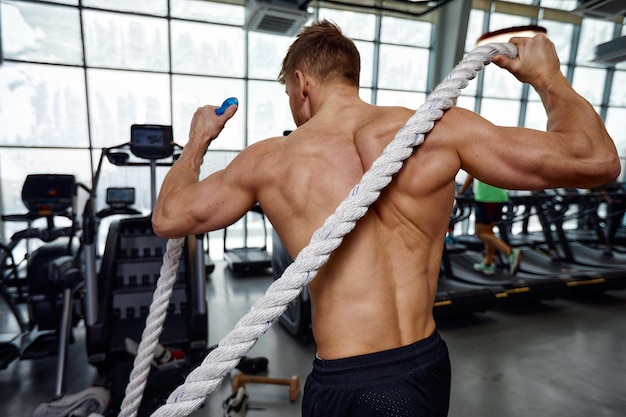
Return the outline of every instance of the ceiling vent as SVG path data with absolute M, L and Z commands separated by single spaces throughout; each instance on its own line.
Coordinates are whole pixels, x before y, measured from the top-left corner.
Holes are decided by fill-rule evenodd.
M 252 31 L 288 36 L 293 36 L 297 34 L 305 23 L 309 20 L 312 14 L 307 11 L 307 5 L 309 1 L 288 0 L 248 0 L 246 7 L 246 20 L 243 28 Z
M 622 36 L 611 41 L 597 45 L 595 48 L 595 56 L 593 61 L 604 65 L 611 66 L 626 60 L 626 36 Z
M 577 8 L 572 11 L 572 13 L 585 17 L 587 17 L 612 20 L 620 16 L 624 16 L 626 13 L 626 0 L 579 0 L 579 4 Z

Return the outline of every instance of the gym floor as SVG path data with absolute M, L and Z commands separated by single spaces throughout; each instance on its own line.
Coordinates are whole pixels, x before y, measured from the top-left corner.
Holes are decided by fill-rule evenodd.
M 560 417 L 622 417 L 626 415 L 626 319 L 626 289 L 582 298 L 552 300 L 528 306 L 504 307 L 462 318 L 439 320 L 439 330 L 449 347 L 453 372 L 450 417 L 520 417 L 525 416 Z M 214 344 L 234 327 L 236 322 L 265 291 L 271 282 L 271 276 L 253 277 L 233 277 L 223 262 L 218 262 L 207 284 L 210 344 Z M 50 401 L 55 389 L 55 357 L 28 361 L 16 361 L 0 372 L 0 417 L 30 417 L 38 404 Z M 260 340 L 247 356 L 269 358 L 268 376 L 286 378 L 297 375 L 303 386 L 315 353 L 315 345 L 294 341 L 277 322 Z M 292 417 L 300 415 L 300 395 L 294 403 L 289 401 L 288 387 L 280 386 L 249 384 L 250 407 L 247 416 Z M 76 329 L 76 342 L 71 346 L 66 386 L 69 394 L 77 392 L 99 382 L 96 372 L 86 361 L 83 328 Z M 231 392 L 229 378 L 207 400 L 203 407 L 190 415 L 198 417 L 223 415 L 222 403 Z M 4 306 L 0 304 L 0 340 L 7 340 L 14 326 Z

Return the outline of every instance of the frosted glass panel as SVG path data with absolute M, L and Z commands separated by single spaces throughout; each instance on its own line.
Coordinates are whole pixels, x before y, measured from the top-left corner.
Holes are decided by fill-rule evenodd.
M 424 47 L 428 48 L 431 44 L 432 28 L 433 25 L 429 22 L 424 22 L 393 17 L 382 16 L 381 38 L 381 42 Z
M 580 2 L 580 0 L 541 0 L 539 4 L 543 7 L 563 10 L 568 11 L 574 10 Z
M 475 109 L 475 106 L 476 100 L 474 97 L 466 96 L 460 96 L 457 100 L 456 106 L 462 108 L 472 111 L 476 110 Z
M 5 58 L 11 59 L 75 65 L 83 65 L 79 14 L 77 9 L 52 5 L 37 4 L 31 3 L 3 1 L 1 5 L 2 51 Z
M 337 24 L 342 30 L 345 35 L 353 39 L 366 40 L 372 41 L 375 39 L 376 21 L 376 15 L 340 10 L 320 8 L 319 13 L 319 18 L 329 20 Z
M 480 114 L 493 123 L 502 126 L 518 126 L 518 122 L 520 109 L 520 102 L 518 101 L 491 99 L 483 99 L 481 106 Z
M 84 76 L 83 69 L 77 68 L 4 62 L 0 68 L 0 144 L 4 145 L 70 147 L 88 147 L 87 120 Z
M 584 19 L 581 28 L 581 32 L 576 61 L 578 65 L 598 65 L 592 62 L 595 55 L 595 48 L 598 44 L 610 41 L 613 37 L 613 23 L 595 19 Z
M 422 91 L 426 91 L 429 60 L 429 51 L 425 49 L 407 47 L 390 45 L 380 45 L 380 52 L 379 77 L 379 84 L 380 88 L 398 89 Z
M 371 87 L 373 83 L 374 65 L 373 58 L 374 60 L 374 44 L 370 42 L 355 41 L 355 45 L 356 45 L 360 55 L 361 61 L 360 86 L 365 87 Z
M 167 0 L 81 0 L 84 7 L 94 7 L 104 9 L 135 12 L 162 16 L 167 16 Z
M 373 92 L 371 88 L 359 88 L 359 96 L 364 102 L 368 103 L 373 104 L 372 97 Z
M 609 106 L 617 106 L 626 107 L 626 71 L 615 71 L 613 78 L 612 87 L 610 95 Z
M 543 131 L 545 131 L 547 127 L 547 115 L 544 107 L 541 102 L 536 102 L 535 101 L 527 103 L 526 114 L 526 119 L 524 125 L 525 127 Z
M 403 106 L 415 110 L 425 102 L 426 98 L 426 94 L 422 93 L 382 90 L 378 90 L 377 95 L 377 104 L 384 106 Z
M 69 5 L 74 5 L 74 6 L 78 5 L 78 0 L 42 0 L 40 1 L 51 3 L 55 3 Z
M 270 137 L 281 136 L 284 130 L 292 130 L 296 127 L 291 114 L 289 106 L 288 97 L 284 92 L 284 86 L 276 82 L 249 81 L 248 130 L 248 144 L 250 144 Z
M 581 67 L 581 66 L 575 68 L 572 84 L 573 88 L 581 95 L 593 104 L 596 105 L 601 103 L 606 77 L 606 69 Z
M 169 71 L 169 57 L 167 21 L 164 19 L 126 15 L 114 13 L 85 10 L 83 14 L 85 30 L 85 48 L 87 65 L 91 66 L 111 68 L 158 71 Z
M 504 69 L 500 68 L 493 64 L 488 64 L 483 71 L 483 95 L 488 97 L 501 98 L 517 99 L 521 98 L 523 86 L 511 73 Z
M 519 26 L 527 25 L 531 23 L 530 18 L 522 16 L 517 16 L 508 14 L 500 13 L 492 13 L 489 23 L 489 32 Z
M 249 32 L 249 38 L 248 55 L 249 77 L 272 80 L 276 80 L 278 76 L 283 59 L 289 47 L 294 39 L 289 37 L 255 32 Z
M 190 19 L 218 23 L 243 26 L 245 19 L 245 10 L 244 6 L 226 4 L 201 0 L 170 0 L 171 17 Z
M 130 125 L 135 124 L 158 124 L 167 125 L 171 123 L 169 75 L 163 74 L 145 73 L 107 70 L 89 69 L 88 74 L 88 90 L 90 107 L 91 127 L 91 135 L 94 147 L 108 147 L 126 142 L 130 139 Z
M 609 108 L 607 112 L 606 125 L 607 130 L 615 142 L 617 150 L 620 156 L 626 156 L 626 108 Z
M 172 71 L 178 73 L 208 75 L 217 75 L 233 77 L 242 77 L 245 73 L 245 33 L 242 29 L 202 23 L 172 21 Z
M 476 42 L 483 33 L 483 24 L 485 16 L 484 12 L 480 10 L 472 9 L 470 12 L 465 47 L 465 51 L 469 52 L 473 50 L 476 46 Z

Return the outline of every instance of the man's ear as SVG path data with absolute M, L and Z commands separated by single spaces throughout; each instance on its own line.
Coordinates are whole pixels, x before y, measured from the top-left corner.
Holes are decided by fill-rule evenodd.
M 301 99 L 305 99 L 309 94 L 309 79 L 301 70 L 296 70 L 294 73 L 294 77 L 298 85 L 298 92 Z

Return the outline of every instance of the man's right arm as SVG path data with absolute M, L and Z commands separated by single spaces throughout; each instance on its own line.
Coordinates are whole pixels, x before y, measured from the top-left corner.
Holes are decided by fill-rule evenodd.
M 544 35 L 539 35 L 533 38 L 512 38 L 511 42 L 518 47 L 518 58 L 511 59 L 503 55 L 495 57 L 493 62 L 497 65 L 508 70 L 522 82 L 528 83 L 534 87 L 541 99 L 548 117 L 547 132 L 561 132 L 566 133 L 575 130 L 588 135 L 591 139 L 584 145 L 590 145 L 600 142 L 601 147 L 612 141 L 605 129 L 601 119 L 589 102 L 573 90 L 565 76 L 561 73 L 559 60 L 553 43 Z
M 494 57 L 492 63 L 508 70 L 521 81 L 531 84 L 541 97 L 548 119 L 546 132 L 516 127 L 499 127 L 470 112 L 457 112 L 461 116 L 450 118 L 450 124 L 456 124 L 457 139 L 456 144 L 461 160 L 461 167 L 480 180 L 505 189 L 536 189 L 573 186 L 587 188 L 611 181 L 619 175 L 620 165 L 614 143 L 608 134 L 601 119 L 589 102 L 575 92 L 560 70 L 560 64 L 553 44 L 544 34 L 531 38 L 512 38 L 511 42 L 518 48 L 518 56 L 514 59 L 501 55 Z M 470 129 L 460 129 L 459 124 L 473 127 Z

